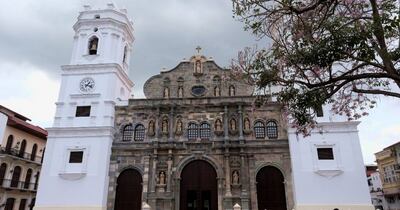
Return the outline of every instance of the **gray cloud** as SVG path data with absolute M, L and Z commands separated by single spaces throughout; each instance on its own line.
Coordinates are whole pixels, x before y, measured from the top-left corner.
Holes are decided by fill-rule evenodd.
M 118 7 L 128 8 L 128 12 L 134 23 L 135 35 L 135 41 L 131 61 L 130 76 L 135 84 L 135 93 L 142 93 L 142 87 L 146 79 L 160 71 L 163 67 L 172 68 L 184 58 L 188 58 L 195 53 L 194 48 L 199 44 L 203 49 L 203 55 L 212 56 L 220 66 L 228 66 L 231 59 L 235 57 L 238 51 L 246 46 L 253 45 L 255 38 L 247 32 L 243 32 L 243 25 L 232 18 L 232 6 L 229 0 L 218 1 L 212 0 L 153 0 L 149 1 L 139 0 L 130 1 L 125 0 L 114 1 Z M 89 4 L 96 8 L 105 7 L 107 1 L 93 0 L 80 1 L 76 0 L 68 1 L 68 4 L 63 1 L 41 0 L 39 5 L 35 0 L 18 0 L 0 8 L 0 23 L 2 27 L 0 35 L 0 60 L 18 63 L 28 63 L 41 69 L 54 78 L 59 78 L 59 66 L 69 62 L 71 52 L 73 32 L 72 27 L 83 4 Z

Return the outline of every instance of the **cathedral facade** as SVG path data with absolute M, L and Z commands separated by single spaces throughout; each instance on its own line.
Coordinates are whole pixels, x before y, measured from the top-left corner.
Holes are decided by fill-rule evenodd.
M 115 115 L 117 132 L 113 141 L 110 170 L 110 180 L 108 200 L 108 209 L 120 209 L 123 205 L 131 206 L 139 202 L 132 199 L 141 197 L 156 209 L 231 209 L 237 202 L 244 209 L 292 209 L 293 205 L 291 169 L 289 147 L 286 127 L 282 117 L 282 106 L 275 102 L 256 104 L 256 98 L 251 95 L 254 88 L 243 81 L 232 79 L 230 70 L 221 68 L 212 60 L 200 55 L 195 55 L 188 60 L 180 62 L 173 70 L 163 72 L 150 78 L 144 85 L 145 99 L 130 99 L 128 106 L 117 106 Z M 142 182 L 142 191 L 137 191 L 136 195 L 129 194 L 129 186 Z M 124 176 L 136 177 L 140 180 L 130 179 Z
M 61 83 L 53 126 L 47 129 L 48 137 L 34 210 L 230 210 L 234 209 L 254 210 L 372 210 L 364 169 L 357 128 L 358 122 L 349 122 L 329 112 L 329 107 L 324 107 L 322 115 L 318 116 L 318 125 L 308 137 L 299 136 L 285 118 L 282 105 L 267 97 L 262 99 L 252 96 L 254 88 L 243 81 L 231 77 L 231 70 L 219 67 L 213 60 L 198 53 L 187 60 L 183 60 L 173 69 L 162 72 L 148 79 L 144 86 L 145 99 L 131 99 L 133 83 L 129 77 L 130 58 L 134 40 L 134 28 L 126 10 L 109 3 L 104 9 L 94 9 L 86 5 L 73 26 L 74 32 L 72 54 L 70 63 L 61 67 Z

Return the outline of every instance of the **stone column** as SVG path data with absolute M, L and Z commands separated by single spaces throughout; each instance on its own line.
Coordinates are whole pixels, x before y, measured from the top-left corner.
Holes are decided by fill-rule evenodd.
M 238 105 L 239 122 L 239 140 L 244 140 L 243 131 L 243 118 L 242 105 Z
M 161 113 L 160 112 L 160 107 L 157 107 L 157 111 L 156 113 L 157 117 L 156 115 L 155 130 L 156 134 L 155 135 L 155 140 L 158 141 L 160 136 L 161 121 L 160 120 Z
M 169 120 L 169 141 L 173 141 L 174 135 L 174 108 L 172 105 L 170 109 Z
M 226 183 L 225 181 L 226 187 L 225 185 L 226 189 L 225 196 L 232 196 L 231 189 L 231 176 L 230 167 L 228 150 L 226 147 L 225 152 L 225 157 L 224 155 L 225 161 L 225 177 Z
M 143 183 L 143 191 L 142 202 L 147 201 L 147 197 L 149 182 L 149 160 L 150 158 L 147 154 L 144 158 L 144 166 Z
M 251 209 L 258 209 L 257 198 L 256 179 L 255 164 L 255 160 L 253 156 L 249 156 L 248 159 L 249 172 L 249 176 L 250 176 L 248 180 L 249 180 L 250 195 L 251 205 Z
M 229 132 L 228 127 L 229 129 L 228 120 L 228 108 L 226 104 L 224 107 L 224 139 L 225 141 L 229 140 Z
M 157 185 L 156 181 L 157 173 L 156 175 L 157 167 L 157 163 L 158 159 L 157 154 L 157 149 L 154 149 L 154 153 L 152 166 L 152 170 L 151 183 L 150 181 L 151 185 L 150 192 L 155 192 L 156 190 L 156 183 Z
M 170 192 L 171 191 L 171 187 L 172 173 L 172 168 L 173 160 L 172 151 L 171 148 L 168 152 L 168 162 L 167 160 L 168 169 L 166 174 L 167 176 L 167 192 Z

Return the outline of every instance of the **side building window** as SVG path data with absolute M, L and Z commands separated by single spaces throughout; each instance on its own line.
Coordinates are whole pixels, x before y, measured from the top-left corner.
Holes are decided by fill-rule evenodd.
M 268 138 L 273 139 L 279 138 L 278 137 L 278 128 L 277 123 L 273 121 L 270 121 L 267 123 L 266 130 Z
M 131 124 L 128 124 L 130 125 L 126 125 L 123 129 L 122 134 L 122 141 L 131 141 L 133 133 L 133 128 Z
M 254 125 L 254 130 L 255 138 L 258 139 L 264 139 L 265 137 L 265 124 L 261 121 L 257 121 Z
M 145 129 L 144 125 L 140 124 L 139 124 L 135 126 L 134 133 L 134 140 L 137 141 L 143 141 L 145 136 Z

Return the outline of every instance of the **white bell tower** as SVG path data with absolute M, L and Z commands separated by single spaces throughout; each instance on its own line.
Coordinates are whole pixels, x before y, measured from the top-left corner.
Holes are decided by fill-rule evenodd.
M 69 65 L 62 66 L 61 85 L 53 127 L 48 129 L 49 133 L 36 202 L 35 210 L 67 210 L 71 209 L 88 210 L 105 210 L 108 190 L 108 172 L 114 129 L 114 106 L 126 104 L 129 98 L 133 84 L 128 76 L 130 55 L 134 39 L 132 22 L 128 17 L 125 9 L 118 9 L 111 3 L 104 9 L 93 9 L 89 6 L 84 6 L 84 11 L 80 12 L 77 22 L 73 26 L 75 33 L 71 61 Z

